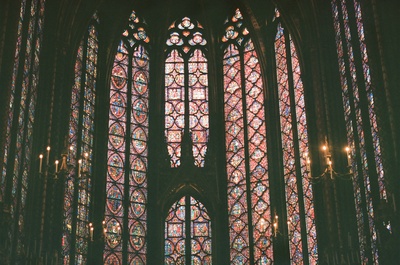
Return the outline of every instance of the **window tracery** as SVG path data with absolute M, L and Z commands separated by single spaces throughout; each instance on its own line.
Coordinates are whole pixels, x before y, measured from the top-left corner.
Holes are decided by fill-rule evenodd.
M 306 113 L 304 95 L 304 89 L 301 75 L 300 64 L 296 49 L 291 36 L 283 26 L 279 18 L 280 16 L 279 11 L 276 9 L 276 17 L 277 29 L 275 39 L 275 49 L 276 71 L 278 91 L 282 147 L 283 163 L 283 170 L 285 185 L 285 192 L 290 259 L 293 264 L 303 263 L 308 258 L 308 264 L 317 264 L 318 260 L 318 252 L 314 208 L 314 197 L 310 173 L 307 169 L 308 157 L 309 150 Z M 303 252 L 307 248 L 307 253 Z M 306 231 L 305 235 L 302 231 Z
M 225 47 L 223 60 L 224 78 L 224 83 L 226 155 L 228 180 L 228 207 L 230 239 L 230 255 L 232 264 L 250 264 L 257 263 L 264 264 L 273 262 L 272 229 L 268 171 L 266 131 L 264 97 L 263 92 L 264 88 L 259 61 L 248 31 L 243 22 L 243 16 L 238 8 L 235 15 L 226 22 L 225 34 L 222 38 Z
M 166 43 L 167 47 L 166 51 L 167 57 L 165 61 L 165 134 L 168 147 L 168 152 L 171 158 L 171 167 L 178 167 L 181 162 L 181 154 L 182 134 L 187 133 L 191 134 L 193 156 L 196 167 L 203 167 L 207 146 L 209 130 L 208 87 L 208 62 L 206 56 L 206 46 L 207 42 L 203 36 L 202 32 L 203 28 L 200 23 L 191 21 L 187 16 L 182 21 L 173 23 L 169 29 L 169 37 Z
M 96 14 L 93 15 L 92 21 L 79 46 L 75 63 L 75 80 L 72 91 L 68 139 L 69 148 L 68 155 L 68 163 L 75 166 L 68 170 L 65 182 L 64 193 L 63 218 L 63 229 L 62 242 L 63 264 L 87 264 L 87 259 L 90 229 L 89 224 L 91 214 L 89 210 L 92 198 L 92 170 L 94 126 L 96 91 L 97 63 L 97 57 L 98 43 L 96 26 L 100 23 Z
M 173 204 L 169 210 L 168 214 L 165 221 L 165 253 L 164 264 L 172 265 L 173 264 L 212 264 L 211 220 L 206 208 L 201 202 L 190 196 L 184 196 Z
M 104 253 L 104 264 L 145 264 L 147 249 L 146 237 L 147 231 L 147 177 L 148 159 L 149 95 L 149 45 L 150 39 L 146 32 L 146 23 L 133 11 L 129 19 L 129 25 L 124 32 L 116 54 L 112 71 L 110 93 L 109 126 L 108 153 L 108 167 L 106 189 L 107 196 L 105 210 L 104 231 L 105 242 Z
M 377 225 L 375 221 L 374 196 L 378 197 L 382 200 L 387 200 L 385 181 L 385 175 L 381 152 L 379 130 L 375 111 L 374 96 L 374 88 L 371 78 L 369 62 L 364 33 L 363 16 L 359 0 L 332 0 L 331 2 L 337 49 L 344 114 L 346 124 L 348 145 L 351 149 L 352 165 L 352 170 L 358 178 L 354 178 L 353 185 L 357 216 L 358 233 L 360 245 L 360 254 L 363 263 L 371 262 L 378 263 L 379 257 L 377 240 L 378 236 Z M 366 151 L 373 149 L 373 154 Z M 366 238 L 370 238 L 367 243 Z
M 11 91 L 8 103 L 8 113 L 7 122 L 5 130 L 5 143 L 4 148 L 2 172 L 0 176 L 0 202 L 5 202 L 9 204 L 12 223 L 13 224 L 7 232 L 7 237 L 10 242 L 16 242 L 12 251 L 13 256 L 19 256 L 23 246 L 26 206 L 29 181 L 29 177 L 32 158 L 33 127 L 35 120 L 35 115 L 39 77 L 39 66 L 42 44 L 43 26 L 46 0 L 23 0 L 20 4 L 20 9 L 18 20 L 16 44 L 13 69 L 10 86 L 2 89 L 10 89 Z

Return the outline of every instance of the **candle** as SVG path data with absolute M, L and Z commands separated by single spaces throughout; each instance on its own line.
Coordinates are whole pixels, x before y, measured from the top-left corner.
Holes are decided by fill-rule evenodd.
M 69 162 L 71 158 L 70 157 L 70 156 L 73 151 L 73 146 L 71 146 L 73 145 L 69 146 L 68 155 L 67 153 L 68 160 Z
M 329 149 L 328 149 L 327 145 L 323 145 L 322 148 L 323 152 L 324 150 L 324 155 L 326 159 L 326 163 L 329 168 L 332 164 L 332 163 L 330 159 Z
M 348 166 L 351 166 L 351 160 L 350 149 L 351 148 L 347 147 L 344 149 L 346 150 L 347 162 Z
M 90 233 L 90 238 L 92 242 L 93 240 L 93 234 L 94 228 L 92 224 L 93 223 L 89 223 Z
M 291 237 L 291 221 L 292 221 L 290 217 L 289 218 L 287 222 L 288 234 L 289 240 Z
M 324 145 L 323 144 L 322 149 L 326 155 L 327 149 L 328 149 L 326 145 Z
M 274 236 L 276 237 L 278 230 L 278 215 L 275 215 L 275 219 L 273 224 L 274 228 Z
M 328 171 L 331 179 L 333 179 L 333 175 L 332 162 L 330 159 L 331 158 L 326 159 L 328 160 L 327 164 L 328 162 Z
M 47 152 L 47 161 L 46 162 L 48 166 L 49 164 L 50 150 L 50 146 L 49 146 L 46 148 Z
M 82 166 L 87 173 L 88 163 L 88 159 L 89 155 L 86 151 L 84 154 L 83 164 Z
M 311 162 L 308 152 L 305 153 L 306 167 L 306 171 L 311 174 Z
M 59 160 L 56 160 L 55 163 L 55 173 L 58 173 L 58 170 Z
M 40 162 L 39 169 L 39 173 L 42 173 L 42 164 L 43 156 L 41 153 L 39 156 Z
M 79 159 L 78 162 L 78 178 L 79 178 L 81 173 L 81 169 L 82 159 Z

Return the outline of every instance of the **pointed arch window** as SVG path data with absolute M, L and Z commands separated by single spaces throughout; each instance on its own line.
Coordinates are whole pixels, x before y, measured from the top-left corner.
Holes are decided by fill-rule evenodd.
M 277 216 L 271 217 L 267 153 L 267 132 L 265 114 L 264 86 L 261 76 L 261 67 L 248 30 L 245 25 L 241 12 L 237 9 L 232 19 L 226 21 L 226 31 L 222 39 L 224 49 L 225 125 L 226 151 L 228 182 L 228 208 L 230 228 L 231 256 L 231 264 L 267 264 L 273 262 L 273 247 L 272 242 L 278 223 Z M 281 159 L 283 167 L 284 193 L 286 201 L 283 220 L 287 223 L 290 260 L 293 263 L 317 264 L 317 247 L 312 186 L 306 169 L 307 157 L 300 155 L 308 152 L 308 141 L 304 93 L 298 56 L 290 34 L 284 30 L 277 10 L 273 25 L 275 29 L 274 52 L 275 56 L 274 69 L 278 99 L 279 119 L 281 131 L 279 142 L 282 147 Z
M 273 247 L 270 239 L 273 233 L 270 209 L 270 200 L 268 170 L 264 96 L 264 85 L 262 80 L 260 63 L 248 30 L 245 26 L 241 12 L 237 9 L 235 15 L 225 23 L 225 34 L 222 38 L 224 50 L 223 56 L 224 84 L 224 91 L 226 154 L 228 181 L 228 206 L 230 241 L 230 256 L 231 264 L 268 264 L 273 262 Z
M 277 23 L 275 40 L 274 44 L 275 52 L 277 89 L 278 91 L 281 138 L 283 165 L 283 175 L 285 186 L 286 209 L 290 260 L 292 264 L 317 264 L 318 260 L 318 253 L 315 222 L 312 184 L 307 170 L 308 156 L 303 154 L 309 154 L 306 114 L 303 84 L 301 78 L 301 73 L 299 60 L 296 49 L 291 36 L 284 27 L 281 21 L 279 11 L 276 9 L 276 18 L 275 23 Z
M 183 133 L 190 133 L 192 142 L 192 147 L 194 162 L 196 166 L 203 167 L 207 146 L 209 130 L 208 87 L 208 65 L 206 55 L 206 45 L 207 43 L 202 34 L 203 28 L 199 22 L 192 22 L 189 18 L 185 17 L 180 22 L 176 22 L 171 25 L 169 29 L 169 37 L 167 41 L 165 68 L 165 134 L 168 147 L 168 152 L 171 158 L 170 162 L 172 167 L 178 167 L 181 162 L 181 146 Z
M 62 251 L 64 259 L 64 264 L 86 264 L 89 239 L 89 220 L 91 216 L 90 209 L 92 194 L 91 196 L 92 184 L 92 160 L 96 88 L 97 59 L 98 43 L 96 28 L 99 22 L 97 15 L 95 14 L 78 48 L 75 64 L 75 80 L 72 90 L 68 139 L 69 147 L 68 158 L 68 163 L 75 166 L 68 171 L 65 182 L 64 191 L 63 220 Z
M 212 253 L 211 220 L 205 206 L 199 201 L 189 195 L 183 197 L 172 205 L 165 220 L 165 252 L 164 263 L 169 265 L 176 264 L 188 265 L 193 264 L 212 264 Z
M 362 9 L 358 0 L 332 0 L 331 2 L 336 41 L 345 120 L 346 124 L 348 145 L 351 149 L 352 165 L 352 170 L 359 177 L 354 177 L 353 185 L 357 216 L 358 233 L 362 263 L 377 264 L 379 260 L 378 249 L 378 227 L 374 215 L 374 205 L 380 205 L 378 200 L 387 200 L 385 181 L 385 174 L 382 160 L 379 133 L 374 102 L 374 86 L 371 79 L 368 55 L 365 40 Z
M 19 2 L 21 2 L 17 32 L 14 66 L 12 76 L 10 88 L 2 88 L 11 90 L 8 108 L 7 126 L 5 134 L 5 144 L 4 148 L 2 172 L 0 178 L 0 201 L 5 203 L 5 205 L 9 205 L 12 222 L 11 228 L 7 233 L 7 237 L 11 242 L 13 247 L 11 251 L 12 258 L 11 263 L 16 256 L 20 256 L 20 252 L 23 248 L 22 243 L 22 239 L 24 235 L 24 226 L 25 222 L 24 218 L 29 179 L 32 150 L 32 140 L 39 76 L 39 61 L 42 42 L 42 33 L 44 21 L 45 0 L 24 0 Z
M 149 119 L 148 115 L 149 97 L 148 83 L 149 77 L 149 38 L 146 32 L 146 24 L 133 11 L 129 19 L 129 25 L 123 33 L 115 58 L 112 70 L 110 93 L 108 148 L 108 165 L 106 189 L 107 199 L 106 197 L 104 228 L 105 243 L 104 252 L 104 264 L 146 264 L 147 247 L 145 238 L 147 231 L 147 201 L 148 133 Z

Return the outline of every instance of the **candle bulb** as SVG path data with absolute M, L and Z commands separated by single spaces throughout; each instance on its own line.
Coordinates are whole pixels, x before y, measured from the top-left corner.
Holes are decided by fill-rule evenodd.
M 323 144 L 322 149 L 324 151 L 325 155 L 328 149 L 326 145 L 324 145 Z
M 91 241 L 93 241 L 93 234 L 94 228 L 92 224 L 93 223 L 89 223 L 90 235 Z
M 311 162 L 308 152 L 305 153 L 306 170 L 311 176 Z
M 67 157 L 68 157 L 68 161 L 70 161 L 70 156 L 73 151 L 73 146 L 71 146 L 73 145 L 69 146 Z
M 329 150 L 327 146 L 328 145 L 324 145 L 323 144 L 322 149 L 324 153 L 324 155 L 326 159 L 326 163 L 328 167 L 332 164 L 331 163 L 330 157 Z
M 78 162 L 78 179 L 80 177 L 81 171 L 82 159 L 79 159 Z
M 47 146 L 46 151 L 47 149 L 47 161 L 46 162 L 48 166 L 49 164 L 50 150 L 50 146 Z
M 82 166 L 86 169 L 84 170 L 87 170 L 88 163 L 88 159 L 89 155 L 86 151 L 84 154 L 84 161 L 83 159 L 84 165 Z
M 346 150 L 347 162 L 348 166 L 351 166 L 351 160 L 350 149 L 351 148 L 347 147 L 344 149 Z
M 328 161 L 328 168 L 331 180 L 332 178 L 333 180 L 333 173 L 332 166 L 332 162 L 329 158 Z
M 55 173 L 58 173 L 58 170 L 59 160 L 56 160 L 55 163 Z
M 39 156 L 40 161 L 39 168 L 39 173 L 42 173 L 42 168 L 43 156 L 41 153 Z

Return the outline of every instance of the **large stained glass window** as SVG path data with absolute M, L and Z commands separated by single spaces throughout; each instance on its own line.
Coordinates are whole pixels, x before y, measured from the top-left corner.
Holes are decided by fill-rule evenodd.
M 237 9 L 235 15 L 226 22 L 226 30 L 222 40 L 224 44 L 223 68 L 224 74 L 224 92 L 226 153 L 228 184 L 228 202 L 230 245 L 230 256 L 231 264 L 269 264 L 273 262 L 272 236 L 273 235 L 270 208 L 270 199 L 268 174 L 266 130 L 264 98 L 263 92 L 264 88 L 259 61 L 253 43 L 245 26 L 241 12 Z
M 28 187 L 28 177 L 30 170 L 32 147 L 32 135 L 39 77 L 39 61 L 41 48 L 44 18 L 45 0 L 22 0 L 21 4 L 18 24 L 14 66 L 10 88 L 2 88 L 11 90 L 11 94 L 8 107 L 9 107 L 6 132 L 5 133 L 5 142 L 2 171 L 0 179 L 0 201 L 5 202 L 6 205 L 10 205 L 10 212 L 13 224 L 7 233 L 9 240 L 17 243 L 12 245 L 17 247 L 12 249 L 12 255 L 19 255 L 22 248 L 22 240 L 24 233 L 24 218 L 26 199 Z
M 168 152 L 171 158 L 170 162 L 172 167 L 178 167 L 181 162 L 181 149 L 182 137 L 184 133 L 190 133 L 192 142 L 192 148 L 195 166 L 204 167 L 204 158 L 206 153 L 209 129 L 208 88 L 208 69 L 205 46 L 207 42 L 202 35 L 202 26 L 196 22 L 192 22 L 189 18 L 185 17 L 181 21 L 173 23 L 169 29 L 169 37 L 167 41 L 167 45 L 165 65 L 165 132 L 168 148 Z
M 146 24 L 132 11 L 127 29 L 123 32 L 121 41 L 116 54 L 112 71 L 110 93 L 109 128 L 106 197 L 104 228 L 105 243 L 104 252 L 104 264 L 146 264 L 147 245 L 145 240 L 147 231 L 147 183 L 148 149 L 147 145 L 149 120 L 148 115 L 149 93 L 148 89 L 149 71 L 149 59 L 148 48 L 149 38 L 145 30 Z
M 75 80 L 72 90 L 70 117 L 69 126 L 69 138 L 68 163 L 73 166 L 67 173 L 64 190 L 63 228 L 62 249 L 64 260 L 63 264 L 87 264 L 89 233 L 89 222 L 90 214 L 89 209 L 91 201 L 92 158 L 94 125 L 95 103 L 96 90 L 97 56 L 98 44 L 96 26 L 99 20 L 95 14 L 92 21 L 79 46 L 75 63 Z
M 344 111 L 347 130 L 347 136 L 348 144 L 351 149 L 352 165 L 352 170 L 355 174 L 353 186 L 354 190 L 361 257 L 363 264 L 378 264 L 378 255 L 377 228 L 374 218 L 374 211 L 373 204 L 380 202 L 373 202 L 373 197 L 378 197 L 382 200 L 387 200 L 384 178 L 384 172 L 381 154 L 379 132 L 375 110 L 374 97 L 364 33 L 363 16 L 359 0 L 333 0 L 331 1 L 338 57 Z M 366 151 L 373 150 L 373 152 Z
M 210 265 L 212 264 L 211 251 L 212 242 L 211 233 L 211 220 L 205 207 L 202 203 L 190 196 L 185 196 L 173 204 L 169 211 L 165 221 L 165 251 L 164 264 L 172 265 L 175 264 L 187 265 L 194 264 L 205 264 Z
M 276 10 L 276 18 L 277 28 L 275 40 L 276 77 L 278 91 L 281 134 L 284 182 L 285 184 L 286 206 L 290 259 L 292 264 L 317 264 L 318 260 L 317 253 L 316 231 L 315 222 L 312 186 L 309 174 L 306 169 L 308 149 L 308 139 L 303 84 L 301 78 L 300 65 L 296 49 L 289 33 L 283 27 L 279 17 L 279 12 Z M 302 235 L 302 231 L 307 231 L 306 235 Z

